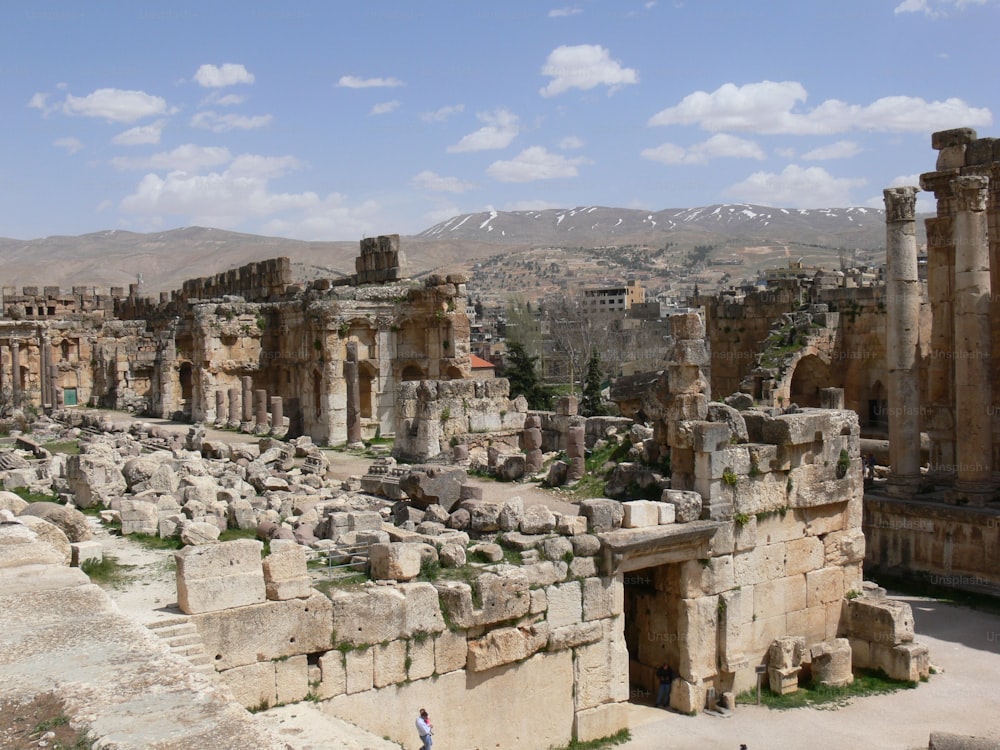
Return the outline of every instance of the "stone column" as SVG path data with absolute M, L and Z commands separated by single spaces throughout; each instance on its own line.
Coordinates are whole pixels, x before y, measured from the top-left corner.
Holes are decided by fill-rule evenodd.
M 525 420 L 525 425 L 521 437 L 522 448 L 525 454 L 525 473 L 532 476 L 542 470 L 543 456 L 541 449 L 542 444 L 541 421 L 539 415 L 529 414 Z
M 240 393 L 240 388 L 236 387 L 231 387 L 228 392 L 229 407 L 228 416 L 229 417 L 227 426 L 231 428 L 239 428 L 241 412 Z
M 354 445 L 362 443 L 361 418 L 357 342 L 347 342 L 347 355 L 343 365 L 344 378 L 346 382 L 347 402 L 346 408 L 347 416 L 347 445 Z
M 283 401 L 281 396 L 273 396 L 270 398 L 271 416 L 271 433 L 276 436 L 280 436 L 284 434 L 283 415 Z
M 6 372 L 6 362 L 8 358 L 8 352 L 9 346 L 0 345 L 0 393 L 2 393 L 8 382 L 8 378 Z
M 215 423 L 219 426 L 225 426 L 228 421 L 226 398 L 226 394 L 224 390 L 219 389 L 215 391 Z
M 22 393 L 21 388 L 20 358 L 19 349 L 19 339 L 13 337 L 10 339 L 11 351 L 11 365 L 12 377 L 11 384 L 13 405 L 19 408 Z
M 567 437 L 567 456 L 569 465 L 566 479 L 571 482 L 577 481 L 583 477 L 586 471 L 585 458 L 585 427 L 582 423 L 569 426 Z
M 268 432 L 267 391 L 264 389 L 256 389 L 254 398 L 255 418 L 255 433 Z
M 955 378 L 956 456 L 957 465 L 955 495 L 967 498 L 974 505 L 984 505 L 992 493 L 992 420 L 988 407 L 992 402 L 991 361 L 992 340 L 990 315 L 991 293 L 989 257 L 986 229 L 986 204 L 988 181 L 984 176 L 956 177 L 952 182 L 957 208 L 954 223 L 955 253 Z
M 54 364 L 50 364 L 47 369 L 47 386 L 49 399 L 47 403 L 53 408 L 57 407 L 61 394 L 61 389 L 57 388 L 57 383 L 59 376 L 58 366 Z M 51 354 L 48 358 L 51 360 Z
M 242 424 L 241 429 L 246 430 L 250 430 L 252 426 L 254 413 L 253 410 L 253 384 L 251 375 L 242 377 Z
M 913 187 L 900 187 L 883 190 L 886 208 L 887 254 L 887 312 L 886 355 L 888 375 L 889 441 L 890 474 L 887 489 L 892 496 L 909 496 L 916 492 L 920 483 L 920 441 L 921 419 L 918 367 L 918 352 L 920 297 L 920 282 L 918 278 L 915 227 L 915 206 L 917 189 Z
M 49 352 L 48 337 L 39 332 L 38 336 L 39 346 L 39 367 L 38 374 L 40 393 L 41 406 L 43 410 L 51 405 L 51 400 L 49 384 Z

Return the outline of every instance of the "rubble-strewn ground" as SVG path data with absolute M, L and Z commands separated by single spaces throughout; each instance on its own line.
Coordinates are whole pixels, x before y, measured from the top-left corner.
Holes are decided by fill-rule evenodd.
M 71 726 L 64 712 L 62 702 L 50 693 L 35 695 L 31 700 L 23 703 L 15 701 L 0 702 L 0 748 L 7 750 L 19 750 L 31 748 L 46 747 L 55 750 L 72 750 L 90 747 L 86 733 L 79 732 Z

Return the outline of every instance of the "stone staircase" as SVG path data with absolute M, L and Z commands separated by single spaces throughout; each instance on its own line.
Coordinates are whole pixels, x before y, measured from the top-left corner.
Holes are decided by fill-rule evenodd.
M 163 640 L 170 648 L 173 653 L 185 657 L 192 665 L 193 670 L 209 676 L 216 674 L 210 658 L 195 625 L 188 618 L 176 617 L 149 623 L 145 626 Z

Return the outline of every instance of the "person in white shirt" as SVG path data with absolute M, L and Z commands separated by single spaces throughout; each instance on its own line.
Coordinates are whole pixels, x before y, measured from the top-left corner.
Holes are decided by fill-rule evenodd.
M 433 726 L 429 718 L 428 712 L 424 708 L 420 708 L 419 715 L 416 721 L 416 727 L 422 743 L 422 750 L 431 750 L 433 742 L 432 736 L 433 730 Z

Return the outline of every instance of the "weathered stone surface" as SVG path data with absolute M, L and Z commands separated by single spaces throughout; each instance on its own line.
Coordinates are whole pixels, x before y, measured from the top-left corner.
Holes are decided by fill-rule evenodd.
M 595 643 L 581 646 L 575 649 L 574 673 L 576 689 L 576 710 L 583 710 L 614 702 L 628 700 L 628 653 L 623 636 L 616 632 L 612 638 L 607 637 Z
M 303 700 L 309 692 L 308 669 L 308 661 L 306 655 L 303 654 L 276 661 L 274 665 L 275 673 L 276 699 L 279 704 L 293 703 Z
M 826 641 L 813 645 L 810 650 L 811 660 L 812 679 L 814 683 L 828 687 L 843 687 L 853 682 L 851 645 L 846 638 L 838 638 L 831 641 Z
M 56 525 L 40 517 L 25 514 L 19 517 L 18 521 L 35 532 L 39 539 L 55 548 L 63 557 L 62 564 L 69 565 L 73 557 L 71 543 L 64 532 Z M 76 544 L 87 544 L 87 542 L 81 542 Z
M 435 636 L 433 640 L 434 648 L 435 671 L 439 674 L 443 674 L 465 668 L 467 655 L 467 640 L 464 633 L 446 629 Z
M 0 510 L 10 510 L 16 516 L 20 514 L 29 504 L 18 495 L 12 492 L 4 491 L 0 491 Z
M 622 503 L 623 515 L 622 528 L 641 528 L 659 525 L 659 508 L 657 504 L 651 501 L 645 500 L 635 500 Z
M 44 519 L 58 527 L 62 530 L 70 542 L 78 542 L 87 541 L 92 538 L 92 533 L 86 516 L 75 508 L 54 503 L 46 502 L 34 502 L 24 508 L 19 515 L 29 515 Z
M 443 582 L 436 584 L 442 607 L 447 609 L 450 621 L 458 628 L 465 629 L 488 625 L 521 617 L 528 612 L 531 600 L 527 577 L 520 568 L 506 568 L 497 573 L 482 573 L 475 581 L 479 600 L 483 605 L 478 608 L 474 607 L 472 589 L 468 584 L 456 582 Z
M 550 533 L 555 529 L 556 521 L 556 517 L 549 509 L 542 505 L 535 505 L 526 509 L 520 522 L 520 529 L 522 533 L 529 534 L 545 534 Z
M 396 640 L 373 646 L 373 686 L 379 688 L 394 683 L 403 682 L 407 677 L 406 661 L 407 653 L 407 642 L 402 640 Z
M 582 621 L 582 588 L 579 581 L 571 581 L 563 584 L 548 586 L 546 592 L 548 602 L 547 621 L 550 627 L 554 629 L 578 623 Z
M 374 648 L 368 648 L 345 652 L 346 690 L 347 695 L 369 691 L 374 687 Z
M 367 588 L 361 591 L 336 591 L 331 598 L 333 632 L 338 640 L 355 646 L 366 645 L 404 638 L 409 638 L 419 633 L 440 633 L 445 627 L 438 600 L 438 595 L 433 585 L 428 583 L 409 583 L 392 586 L 379 586 Z
M 452 469 L 432 467 L 422 470 L 411 470 L 399 480 L 400 489 L 404 491 L 414 505 L 421 508 L 436 504 L 441 506 L 450 512 L 460 499 L 460 487 L 468 478 L 466 471 L 458 468 Z
M 264 558 L 262 566 L 267 598 L 271 600 L 282 600 L 296 598 L 307 598 L 313 594 L 312 583 L 307 567 L 306 547 L 288 540 L 273 540 L 270 546 L 270 554 Z
M 186 548 L 175 553 L 178 605 L 185 614 L 199 614 L 260 603 L 266 600 L 265 583 L 260 560 L 262 544 L 254 540 L 236 540 L 229 542 Z
M 394 542 L 385 544 L 374 544 L 369 548 L 371 571 L 371 577 L 377 580 L 390 580 L 409 581 L 416 577 L 420 572 L 422 560 L 419 547 L 415 545 L 401 542 Z
M 107 505 L 110 498 L 125 493 L 127 484 L 115 460 L 111 456 L 89 453 L 68 456 L 66 466 L 66 480 L 74 496 L 74 503 L 81 508 L 88 508 Z
M 624 587 L 621 578 L 591 577 L 582 582 L 582 614 L 584 622 L 614 617 L 622 613 L 624 601 Z
M 608 499 L 597 498 L 582 500 L 579 504 L 580 514 L 588 519 L 588 528 L 591 533 L 599 533 L 613 530 L 620 527 L 624 514 L 621 503 Z
M 669 503 L 675 506 L 675 522 L 680 523 L 686 523 L 700 519 L 703 501 L 701 495 L 697 492 L 669 489 L 663 491 L 661 498 L 662 502 Z
M 914 623 L 911 606 L 907 603 L 891 599 L 873 599 L 869 597 L 859 597 L 849 601 L 847 605 L 845 628 L 852 637 L 891 646 L 914 641 Z
M 481 672 L 528 658 L 546 646 L 548 639 L 548 625 L 541 623 L 518 628 L 500 628 L 489 631 L 484 637 L 468 642 L 468 655 L 466 668 L 472 672 Z
M 187 545 L 194 546 L 214 544 L 217 543 L 220 535 L 220 530 L 218 526 L 214 524 L 192 521 L 186 521 L 180 525 L 179 535 L 182 542 Z

